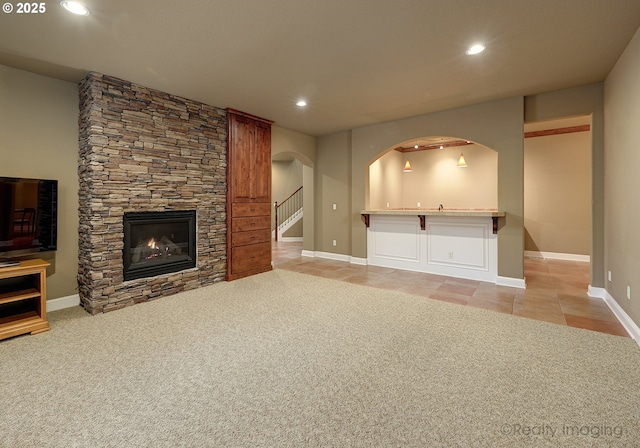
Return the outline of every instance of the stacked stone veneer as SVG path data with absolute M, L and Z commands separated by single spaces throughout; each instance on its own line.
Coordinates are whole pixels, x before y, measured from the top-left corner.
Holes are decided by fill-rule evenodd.
M 80 149 L 79 172 L 79 293 L 82 306 L 93 315 L 224 280 L 226 266 L 226 111 L 98 73 L 90 73 L 80 84 L 79 145 Z M 125 212 L 164 211 L 170 210 L 197 210 L 197 266 L 193 269 L 125 282 L 123 278 L 123 216 Z

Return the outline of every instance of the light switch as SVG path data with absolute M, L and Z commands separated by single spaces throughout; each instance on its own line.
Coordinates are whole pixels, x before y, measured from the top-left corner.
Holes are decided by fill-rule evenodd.
M 335 210 L 337 209 L 337 207 L 336 203 L 333 203 L 332 205 L 332 209 Z

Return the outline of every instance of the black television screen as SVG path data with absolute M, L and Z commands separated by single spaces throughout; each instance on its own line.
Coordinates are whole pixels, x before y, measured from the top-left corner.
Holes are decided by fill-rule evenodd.
M 56 250 L 57 246 L 57 180 L 50 180 L 0 177 L 0 258 L 8 258 L 38 252 Z

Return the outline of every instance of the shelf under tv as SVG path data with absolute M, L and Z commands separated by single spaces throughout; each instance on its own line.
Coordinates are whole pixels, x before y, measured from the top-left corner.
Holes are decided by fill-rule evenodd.
M 49 263 L 40 259 L 20 261 L 17 265 L 6 267 L 0 267 L 0 340 L 27 333 L 36 334 L 49 330 L 49 325 L 46 316 L 46 269 Z

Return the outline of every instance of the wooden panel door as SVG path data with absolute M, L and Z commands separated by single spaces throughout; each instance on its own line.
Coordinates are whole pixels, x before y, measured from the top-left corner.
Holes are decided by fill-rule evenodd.
M 271 125 L 257 121 L 255 131 L 255 151 L 252 181 L 252 201 L 262 203 L 271 203 Z
M 231 202 L 250 202 L 254 194 L 252 184 L 252 167 L 255 167 L 255 126 L 252 120 L 245 117 L 234 115 L 229 115 L 230 122 L 229 149 L 229 176 L 228 180 L 229 184 L 230 198 Z

